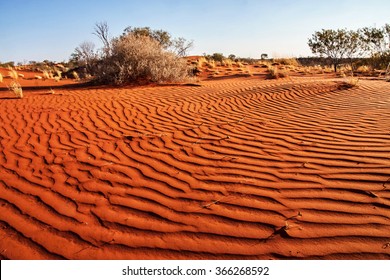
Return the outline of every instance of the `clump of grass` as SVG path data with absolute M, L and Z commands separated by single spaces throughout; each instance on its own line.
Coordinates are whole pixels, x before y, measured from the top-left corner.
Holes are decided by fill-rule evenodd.
M 205 57 L 201 57 L 197 60 L 197 64 L 198 68 L 203 67 L 204 64 L 207 63 L 207 59 Z
M 365 73 L 369 72 L 370 70 L 370 68 L 368 66 L 364 65 L 363 66 L 359 66 L 356 71 L 356 72 Z
M 236 62 L 235 65 L 239 68 L 241 68 L 245 66 L 240 62 Z
M 253 76 L 253 73 L 252 72 L 248 67 L 246 71 L 243 72 L 247 75 L 245 76 L 251 77 L 249 76 Z
M 356 87 L 360 86 L 359 85 L 359 78 L 353 77 L 349 77 L 351 78 L 348 78 L 346 82 L 351 88 Z
M 213 60 L 208 61 L 206 62 L 206 66 L 209 68 L 215 68 L 216 66 L 215 61 Z
M 42 80 L 42 76 L 36 75 L 35 74 L 35 79 L 40 80 Z
M 56 76 L 54 77 L 55 79 L 58 78 L 58 80 L 62 79 L 62 72 L 60 70 L 56 70 Z
M 270 66 L 268 69 L 268 78 L 271 79 L 276 79 L 283 78 L 288 76 L 287 72 L 283 71 L 280 71 L 277 67 L 273 66 Z
M 19 76 L 16 70 L 12 69 L 11 68 L 8 72 L 9 77 L 13 79 L 13 80 L 17 80 Z
M 23 91 L 21 85 L 15 81 L 12 81 L 8 88 L 9 88 L 9 90 L 13 92 L 17 98 L 23 98 Z
M 3 77 L 1 73 L 0 74 L 0 83 L 4 82 L 3 81 Z
M 298 59 L 292 58 L 281 58 L 277 59 L 274 59 L 274 62 L 277 63 L 284 65 L 290 65 L 296 67 L 300 66 L 300 63 L 296 60 Z
M 355 77 L 351 77 L 347 78 L 344 78 L 344 81 L 337 87 L 341 90 L 349 89 L 352 88 L 359 87 L 359 79 Z
M 324 68 L 324 72 L 327 73 L 333 73 L 333 69 L 331 67 L 327 66 L 325 67 Z
M 46 79 L 50 79 L 50 76 L 48 71 L 44 70 L 42 74 L 43 77 L 46 81 Z
M 221 63 L 221 66 L 232 67 L 233 63 L 234 62 L 230 59 L 223 59 Z
M 77 72 L 75 71 L 73 71 L 72 74 L 73 78 L 77 80 L 81 79 L 80 78 Z

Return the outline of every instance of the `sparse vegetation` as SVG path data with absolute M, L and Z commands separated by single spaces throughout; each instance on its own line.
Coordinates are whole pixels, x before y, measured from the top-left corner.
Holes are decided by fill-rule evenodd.
M 367 27 L 356 30 L 348 30 L 344 29 L 332 30 L 326 30 L 318 31 L 313 34 L 311 39 L 308 40 L 308 44 L 314 54 L 318 54 L 326 59 L 330 60 L 334 68 L 334 72 L 337 72 L 338 65 L 342 63 L 348 63 L 354 72 L 359 66 L 366 65 L 370 65 L 371 69 L 385 69 L 390 61 L 390 25 L 387 24 L 380 28 L 372 27 Z
M 16 80 L 20 77 L 19 76 L 16 70 L 15 70 L 11 68 L 9 68 L 8 75 L 11 79 Z
M 127 27 L 121 36 L 110 38 L 107 23 L 96 23 L 94 34 L 98 36 L 104 46 L 101 52 L 95 52 L 92 45 L 88 43 L 81 44 L 75 51 L 73 58 L 86 72 L 84 76 L 91 75 L 93 79 L 99 83 L 122 85 L 127 83 L 142 82 L 154 82 L 159 83 L 184 81 L 193 71 L 187 65 L 186 61 L 182 58 L 192 46 L 192 42 L 188 41 L 183 38 L 174 38 L 173 40 L 168 32 L 161 30 L 153 30 L 148 27 Z
M 283 70 L 279 70 L 277 66 L 269 66 L 268 71 L 268 78 L 271 79 L 277 79 L 286 77 L 289 75 Z
M 184 80 L 188 75 L 189 70 L 185 61 L 171 52 L 164 50 L 158 41 L 148 36 L 139 36 L 129 33 L 113 40 L 111 47 L 111 54 L 102 60 L 99 68 L 95 77 L 99 82 L 120 85 L 135 81 L 154 82 L 160 83 L 163 82 L 175 82 Z
M 77 72 L 76 71 L 72 71 L 72 73 L 71 73 L 73 77 L 75 80 L 79 80 L 80 78 Z
M 12 81 L 9 86 L 8 85 L 9 90 L 13 92 L 17 98 L 23 98 L 23 91 L 21 86 L 18 82 L 14 81 Z
M 339 85 L 339 89 L 343 90 L 345 89 L 354 88 L 359 86 L 359 79 L 355 77 L 348 77 L 350 78 L 344 77 L 344 81 Z
M 44 70 L 42 73 L 43 79 L 50 79 L 50 76 L 48 71 Z
M 300 64 L 296 58 L 280 58 L 272 60 L 276 63 L 278 63 L 282 65 L 285 65 L 297 67 L 301 65 Z

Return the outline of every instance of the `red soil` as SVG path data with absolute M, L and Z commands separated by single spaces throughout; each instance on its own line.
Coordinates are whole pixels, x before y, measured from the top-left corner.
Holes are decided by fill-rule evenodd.
M 341 89 L 337 80 L 314 78 L 295 78 L 276 80 L 266 80 L 252 77 L 203 81 L 200 87 L 179 86 L 57 90 L 52 96 L 26 90 L 24 99 L 0 99 L 0 259 L 7 259 L 329 259 L 390 259 L 390 84 L 382 81 L 361 81 L 359 88 Z

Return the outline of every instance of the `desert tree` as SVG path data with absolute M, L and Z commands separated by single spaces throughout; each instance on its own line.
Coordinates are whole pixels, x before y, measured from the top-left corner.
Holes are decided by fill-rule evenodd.
M 262 53 L 261 56 L 261 60 L 265 60 L 268 59 L 268 54 L 264 53 Z
M 211 57 L 211 59 L 215 60 L 213 61 L 221 62 L 225 59 L 224 55 L 221 53 L 213 53 Z
M 390 61 L 390 25 L 387 24 L 381 28 L 371 27 L 366 27 L 359 30 L 362 42 L 363 49 L 367 55 L 370 59 L 372 67 L 385 68 Z
M 321 56 L 321 57 L 326 56 L 331 60 L 334 67 L 334 70 L 336 73 L 338 65 L 345 59 L 348 59 L 352 66 L 353 57 L 358 56 L 361 52 L 361 42 L 359 32 L 351 30 L 341 29 L 335 30 L 327 29 L 323 29 L 320 31 L 315 32 L 312 36 L 313 37 L 308 40 L 308 44 L 312 52 Z
M 228 59 L 232 60 L 233 62 L 236 58 L 236 55 L 232 54 L 230 54 L 229 56 L 228 54 Z

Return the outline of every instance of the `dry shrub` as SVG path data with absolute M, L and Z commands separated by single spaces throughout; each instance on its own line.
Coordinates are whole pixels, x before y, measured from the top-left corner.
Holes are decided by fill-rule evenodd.
M 338 88 L 341 90 L 347 89 L 354 88 L 359 86 L 359 80 L 358 78 L 350 77 L 348 78 L 344 78 L 344 80 L 343 82 L 339 84 Z
M 80 79 L 79 75 L 76 71 L 72 71 L 71 75 L 72 75 L 75 80 L 79 80 Z
M 274 62 L 277 63 L 284 65 L 290 65 L 296 67 L 300 66 L 300 63 L 296 60 L 298 59 L 292 58 L 281 58 L 277 59 L 274 59 Z
M 44 70 L 42 73 L 43 78 L 46 79 L 50 79 L 50 75 L 48 71 Z
M 14 80 L 17 80 L 19 76 L 17 72 L 18 71 L 13 70 L 15 69 L 10 69 L 8 72 L 9 77 Z
M 56 72 L 56 77 L 59 77 L 59 79 L 62 79 L 62 72 L 59 70 L 54 71 Z
M 206 67 L 211 68 L 212 69 L 216 67 L 216 64 L 214 60 L 210 60 L 206 62 Z
M 201 57 L 197 60 L 197 64 L 198 68 L 199 68 L 203 67 L 206 62 L 207 64 L 207 59 L 205 57 Z
M 334 71 L 331 67 L 327 66 L 324 67 L 324 72 L 327 73 L 333 73 Z
M 245 66 L 240 62 L 236 62 L 235 65 L 239 68 L 241 68 Z
M 9 88 L 9 90 L 13 92 L 17 98 L 23 98 L 23 93 L 21 85 L 15 81 L 12 81 L 8 88 Z
M 167 82 L 176 82 L 185 80 L 188 76 L 189 69 L 185 60 L 179 57 L 173 53 L 163 49 L 160 43 L 154 39 L 146 36 L 136 36 L 132 34 L 128 34 L 112 41 L 112 47 L 111 54 L 103 59 L 98 69 L 96 77 L 98 81 L 111 84 L 122 85 L 131 82 L 154 82 L 158 83 Z
M 230 59 L 223 59 L 221 63 L 221 66 L 230 67 L 232 67 L 233 63 L 234 62 Z
M 370 68 L 368 66 L 364 65 L 360 66 L 359 66 L 356 71 L 357 72 L 363 73 L 367 73 L 370 72 Z
M 288 76 L 287 72 L 279 70 L 278 67 L 272 66 L 271 65 L 268 69 L 268 78 L 271 79 L 277 79 L 281 78 L 288 77 Z

